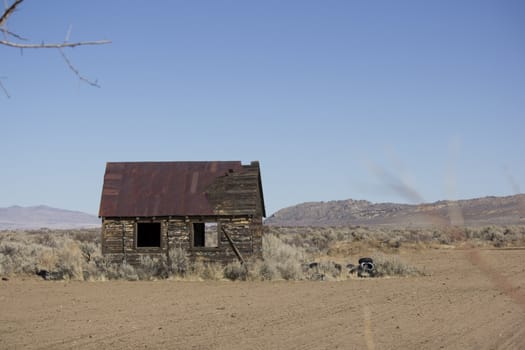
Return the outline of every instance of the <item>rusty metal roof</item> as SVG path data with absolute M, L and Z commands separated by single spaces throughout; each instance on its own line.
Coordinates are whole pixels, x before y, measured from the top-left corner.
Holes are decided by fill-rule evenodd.
M 243 166 L 240 161 L 202 161 L 197 162 L 110 162 L 106 165 L 99 217 L 141 217 L 166 216 L 217 215 L 217 203 L 212 203 L 208 197 L 207 189 L 219 179 L 235 174 L 244 174 L 247 166 Z M 257 187 L 264 214 L 264 207 L 258 162 L 253 162 L 251 166 L 257 166 L 257 178 L 253 181 L 258 181 Z

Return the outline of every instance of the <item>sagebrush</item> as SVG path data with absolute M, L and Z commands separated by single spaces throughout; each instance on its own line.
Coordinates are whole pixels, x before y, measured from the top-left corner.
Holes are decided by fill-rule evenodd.
M 464 227 L 394 229 L 390 228 L 344 227 L 266 227 L 263 239 L 263 260 L 248 261 L 243 266 L 236 262 L 224 266 L 214 263 L 191 260 L 186 251 L 180 248 L 171 249 L 168 255 L 142 256 L 139 265 L 135 267 L 125 263 L 117 264 L 110 262 L 101 254 L 100 231 L 96 229 L 76 230 L 58 230 L 0 231 L 0 276 L 33 275 L 39 271 L 49 271 L 54 279 L 85 280 L 106 280 L 111 279 L 144 280 L 172 278 L 210 280 L 228 279 L 235 280 L 257 280 L 344 279 L 348 277 L 344 265 L 349 262 L 356 262 L 361 255 L 370 253 L 375 259 L 379 276 L 405 276 L 419 273 L 416 269 L 400 261 L 396 253 L 401 247 L 470 244 L 476 246 L 490 245 L 496 247 L 525 246 L 525 226 L 489 226 L 476 228 Z

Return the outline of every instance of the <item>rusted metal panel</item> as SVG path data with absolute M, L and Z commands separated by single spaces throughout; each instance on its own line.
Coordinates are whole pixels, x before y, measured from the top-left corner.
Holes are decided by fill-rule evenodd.
M 264 206 L 258 162 L 254 162 L 250 165 L 244 166 L 238 161 L 215 161 L 211 162 L 129 162 L 107 163 L 102 194 L 99 216 L 104 217 L 140 217 L 214 215 L 226 214 L 228 209 L 250 215 L 264 215 Z

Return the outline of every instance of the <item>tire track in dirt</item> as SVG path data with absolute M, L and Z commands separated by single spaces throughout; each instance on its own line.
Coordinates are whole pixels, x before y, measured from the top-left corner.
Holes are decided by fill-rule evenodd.
M 371 315 L 369 307 L 366 305 L 363 306 L 364 329 L 364 333 L 366 346 L 368 350 L 375 350 L 375 346 L 373 338 L 372 326 Z
M 495 344 L 495 349 L 523 349 L 525 345 L 524 338 L 525 340 L 525 327 L 521 324 L 515 324 L 511 326 L 511 329 L 508 329 L 509 333 L 505 335 L 501 334 L 499 335 L 500 341 Z M 525 318 L 523 321 L 525 322 Z
M 254 313 L 250 313 L 250 326 L 257 328 L 257 322 L 263 326 L 259 328 L 261 333 L 266 333 L 270 337 L 257 336 L 257 340 L 266 344 L 265 348 L 306 349 L 313 349 L 326 348 L 328 343 L 334 348 L 348 348 L 345 338 L 346 334 L 351 333 L 348 322 L 358 314 L 358 308 L 352 305 L 349 299 L 343 295 L 338 295 L 338 290 L 332 290 L 329 284 L 321 284 L 313 282 L 304 284 L 305 290 L 296 291 L 291 297 L 285 296 L 279 297 L 279 301 L 276 301 L 277 305 L 269 306 L 264 310 L 254 310 Z M 323 290 L 322 297 L 316 293 L 311 293 L 312 288 L 319 288 Z M 244 342 L 245 348 L 255 343 Z M 277 343 L 272 347 L 273 341 L 277 339 Z M 270 316 L 265 312 L 269 310 Z
M 466 254 L 470 262 L 481 270 L 491 281 L 494 286 L 508 296 L 525 311 L 525 293 L 521 290 L 513 286 L 512 282 L 506 277 L 487 263 L 486 259 L 483 258 L 478 250 L 473 249 L 466 252 Z

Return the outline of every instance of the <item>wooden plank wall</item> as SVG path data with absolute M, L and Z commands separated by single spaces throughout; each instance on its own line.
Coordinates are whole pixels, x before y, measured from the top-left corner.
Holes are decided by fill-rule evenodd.
M 262 217 L 262 205 L 261 190 L 259 187 L 259 170 L 258 166 L 243 166 L 243 172 L 236 173 L 236 172 L 228 174 L 225 176 L 217 178 L 213 184 L 206 191 L 208 199 L 212 205 L 214 211 L 217 215 L 240 216 L 249 214 Z
M 166 253 L 168 249 L 181 248 L 187 251 L 190 258 L 207 262 L 220 262 L 224 264 L 238 260 L 226 237 L 221 232 L 218 247 L 192 247 L 191 236 L 191 219 L 184 219 L 162 218 L 154 221 L 161 222 L 161 248 L 136 248 L 136 241 L 135 227 L 137 220 L 133 219 L 104 219 L 102 226 L 102 253 L 113 262 L 126 262 L 133 265 L 139 264 L 140 256 L 146 254 L 152 256 Z M 262 218 L 240 217 L 224 217 L 218 219 L 219 224 L 226 230 L 244 259 L 257 258 L 262 258 L 262 237 L 263 231 Z M 200 221 L 200 218 L 195 218 L 195 221 Z

